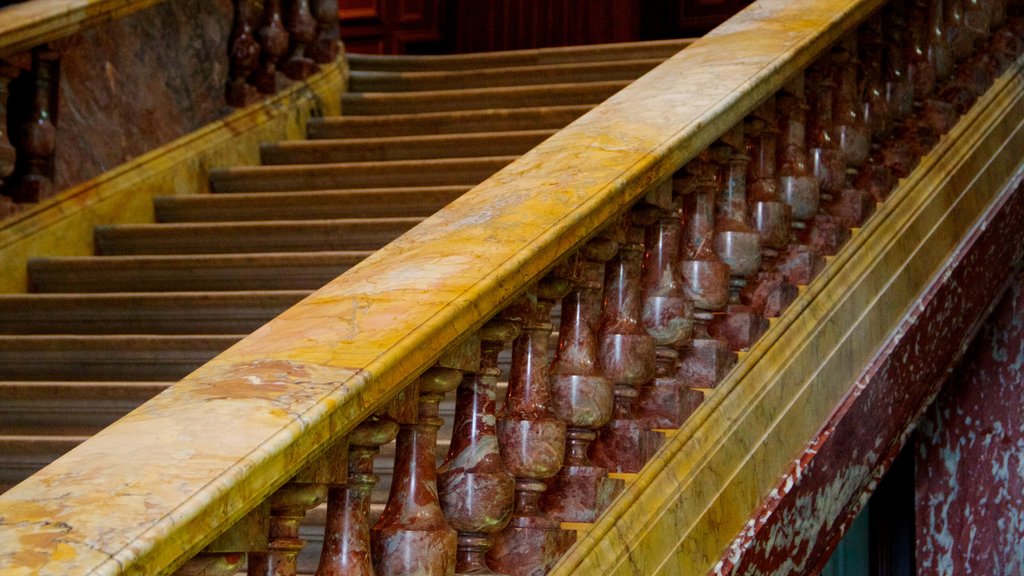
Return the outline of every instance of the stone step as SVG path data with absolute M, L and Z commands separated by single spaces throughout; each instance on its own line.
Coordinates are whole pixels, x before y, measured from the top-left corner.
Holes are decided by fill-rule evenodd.
M 264 165 L 334 163 L 426 159 L 486 157 L 518 155 L 526 152 L 556 132 L 552 130 L 538 130 L 367 138 L 301 140 L 268 143 L 261 146 L 261 158 Z
M 377 249 L 399 236 L 423 220 L 422 218 L 378 218 L 322 220 L 246 222 L 200 222 L 98 226 L 95 231 L 96 253 L 102 255 L 211 254 L 267 252 L 363 251 Z
M 514 160 L 516 155 L 479 158 L 413 160 L 276 166 L 243 166 L 211 170 L 210 177 L 211 188 L 217 192 L 260 192 L 379 188 L 390 187 L 451 186 L 475 186 Z
M 307 128 L 308 139 L 363 138 L 462 133 L 560 129 L 584 114 L 594 106 L 588 105 L 544 106 L 524 108 L 501 108 L 484 110 L 367 116 L 340 116 L 310 119 Z
M 165 389 L 171 382 L 87 382 L 39 381 L 0 381 L 0 436 L 91 436 Z
M 401 217 L 427 217 L 469 190 L 470 186 L 439 186 L 431 187 L 280 192 L 217 194 L 204 194 L 156 197 L 154 204 L 157 222 L 211 222 L 234 221 L 335 219 Z
M 308 253 L 266 253 L 134 256 L 71 257 L 36 259 L 29 262 L 28 268 L 31 291 L 39 293 L 74 292 L 157 292 L 267 290 L 316 290 L 369 255 L 372 251 L 339 252 L 329 251 Z
M 574 82 L 579 83 L 626 80 L 634 80 L 662 62 L 665 58 L 646 59 L 504 67 L 466 70 L 416 72 L 404 71 L 372 71 L 354 70 L 349 73 L 349 92 L 403 92 L 520 86 L 527 84 L 533 86 Z
M 618 80 L 602 82 L 555 84 L 536 86 L 524 86 L 489 88 L 478 88 L 463 90 L 438 90 L 397 93 L 386 92 L 344 93 L 342 97 L 342 108 L 346 115 L 372 115 L 444 112 L 498 108 L 518 108 L 544 106 L 596 105 L 628 85 L 629 81 Z
M 659 58 L 664 60 L 692 43 L 694 39 L 687 38 L 652 41 L 575 46 L 451 55 L 425 56 L 387 56 L 348 54 L 347 59 L 352 70 L 403 71 L 424 71 L 467 70 L 485 68 L 531 66 Z
M 242 335 L 208 335 L 192 336 L 170 335 L 1 335 L 0 340 L 0 380 L 89 381 L 103 380 L 118 381 L 176 381 L 182 378 L 242 338 Z
M 207 334 L 245 334 L 253 331 L 308 295 L 310 291 L 235 291 L 231 292 L 203 292 L 67 294 L 0 294 L 0 334 Z

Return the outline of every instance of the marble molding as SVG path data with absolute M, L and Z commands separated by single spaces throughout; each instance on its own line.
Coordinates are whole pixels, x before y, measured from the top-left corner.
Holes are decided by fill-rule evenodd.
M 507 343 L 515 339 L 520 327 L 512 321 L 493 320 L 480 330 L 481 342 L 480 369 L 476 372 L 467 374 L 457 389 L 455 418 L 450 447 L 445 461 L 438 470 L 438 486 L 442 509 L 448 524 L 459 533 L 455 574 L 497 575 L 486 564 L 485 555 L 492 542 L 492 535 L 505 527 L 511 518 L 515 489 L 515 479 L 502 463 L 496 428 L 496 387 L 501 371 L 498 365 L 498 356 Z
M 462 379 L 462 373 L 457 369 L 436 367 L 430 369 L 419 377 L 419 422 L 401 426 L 397 438 L 394 475 L 387 504 L 381 516 L 371 529 L 371 550 L 376 576 L 454 576 L 457 545 L 457 534 L 447 523 L 441 510 L 437 489 L 436 455 L 437 431 L 444 421 L 438 416 L 438 406 L 445 393 L 454 389 Z

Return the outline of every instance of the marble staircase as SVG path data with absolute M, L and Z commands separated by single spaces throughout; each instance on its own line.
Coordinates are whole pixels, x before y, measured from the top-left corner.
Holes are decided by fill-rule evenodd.
M 346 116 L 315 119 L 308 128 L 309 140 L 267 143 L 261 147 L 262 166 L 219 167 L 209 174 L 212 193 L 158 198 L 154 204 L 156 223 L 97 227 L 94 256 L 33 259 L 29 264 L 30 294 L 0 294 L 0 492 L 15 484 L 148 399 L 483 180 L 682 47 L 686 40 L 651 43 L 428 58 L 351 56 L 351 92 L 342 97 Z M 391 444 L 375 460 L 381 480 L 373 497 L 377 511 L 386 499 L 394 450 Z M 313 539 L 299 566 L 308 572 L 315 563 L 323 508 L 310 511 L 305 532 Z M 455 401 L 451 394 L 440 408 L 446 421 L 437 455 L 445 455 Z M 507 376 L 508 351 L 501 358 Z

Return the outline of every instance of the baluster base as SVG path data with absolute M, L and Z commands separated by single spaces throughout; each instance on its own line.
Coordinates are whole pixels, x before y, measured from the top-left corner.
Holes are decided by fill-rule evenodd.
M 589 456 L 593 463 L 606 468 L 611 472 L 638 472 L 662 445 L 665 440 L 662 435 L 651 430 L 644 422 L 634 419 L 615 419 L 597 431 L 597 438 L 590 447 Z
M 6 218 L 19 212 L 19 206 L 6 196 L 0 196 L 0 219 Z
M 726 348 L 724 344 L 718 340 L 710 338 L 699 338 L 693 340 L 690 345 L 680 349 L 680 362 L 677 374 L 677 379 L 688 384 L 692 388 L 714 388 L 735 364 L 737 360 L 737 355 Z
M 558 522 L 548 518 L 533 516 L 521 516 L 513 518 L 508 527 L 496 535 L 493 545 L 487 554 L 487 563 L 494 571 L 511 576 L 537 576 L 547 573 L 576 540 L 576 532 L 560 529 Z
M 708 332 L 710 336 L 725 343 L 728 348 L 734 352 L 748 349 L 769 327 L 768 321 L 750 307 L 739 304 L 730 304 L 723 313 L 714 314 L 714 318 L 708 325 Z
M 650 383 L 639 387 L 639 395 L 636 410 L 645 426 L 652 429 L 661 428 L 678 428 L 704 400 L 704 393 L 685 386 L 688 381 L 678 378 L 678 360 L 672 367 L 672 373 L 657 378 Z
M 835 255 L 845 242 L 849 240 L 852 233 L 830 214 L 817 214 L 806 232 L 806 238 L 801 239 L 824 255 Z
M 860 228 L 875 210 L 875 201 L 871 194 L 866 190 L 851 187 L 843 189 L 836 199 L 828 205 L 827 210 L 841 228 Z
M 821 254 L 809 246 L 802 244 L 792 244 L 780 261 L 777 269 L 787 281 L 795 285 L 808 285 L 824 268 L 826 261 Z
M 795 300 L 799 293 L 797 287 L 785 279 L 784 275 L 778 272 L 760 272 L 748 279 L 747 285 L 742 291 L 740 297 L 742 302 L 756 312 L 766 318 L 775 318 L 781 316 L 782 312 Z
M 557 475 L 548 481 L 549 487 L 544 493 L 541 500 L 541 507 L 548 516 L 564 522 L 594 522 L 624 487 L 624 481 L 609 478 L 607 469 L 597 466 L 564 466 Z
M 890 169 L 880 163 L 870 162 L 860 169 L 855 183 L 856 187 L 867 192 L 876 203 L 883 202 L 889 195 L 895 185 L 896 181 Z

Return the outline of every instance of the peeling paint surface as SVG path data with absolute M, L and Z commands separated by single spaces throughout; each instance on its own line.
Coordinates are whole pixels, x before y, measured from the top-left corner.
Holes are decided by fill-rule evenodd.
M 820 569 L 899 451 L 915 422 L 937 393 L 940 386 L 968 344 L 1011 273 L 1011 263 L 1019 260 L 1024 250 L 1024 190 L 1019 189 L 986 221 L 981 223 L 944 270 L 939 272 L 917 305 L 911 309 L 869 367 L 862 374 L 828 422 L 785 473 L 711 572 L 714 576 L 806 574 Z M 1007 463 L 979 457 L 977 462 L 991 468 L 994 476 L 1014 476 L 1014 488 L 1007 487 L 1007 493 L 1022 497 L 1024 462 L 1019 456 Z M 1024 517 L 1019 513 L 1005 520 L 1006 527 L 1015 526 L 1017 531 L 1005 536 L 1005 541 L 991 546 L 1003 550 L 1024 550 L 1021 528 Z M 1019 403 L 1006 403 L 1003 410 L 1016 412 L 1016 433 L 1024 449 L 1024 424 Z M 1010 361 L 1019 368 L 1024 365 L 1024 334 Z M 1024 560 L 1018 560 L 1010 572 L 978 571 L 970 574 L 1019 574 Z M 1023 383 L 1017 370 L 1016 392 L 1002 392 L 1008 398 L 1019 398 Z M 921 574 L 962 574 L 958 571 L 925 572 Z M 965 539 L 971 527 L 961 525 Z M 1018 312 L 1016 323 L 1024 324 Z M 1003 427 L 1010 418 L 1003 416 Z
M 927 412 L 918 429 L 916 449 L 916 552 L 918 575 L 958 575 L 1013 576 L 1024 572 L 1024 403 L 1024 273 L 1018 272 L 1014 282 L 990 318 L 984 330 L 971 345 L 962 362 Z

